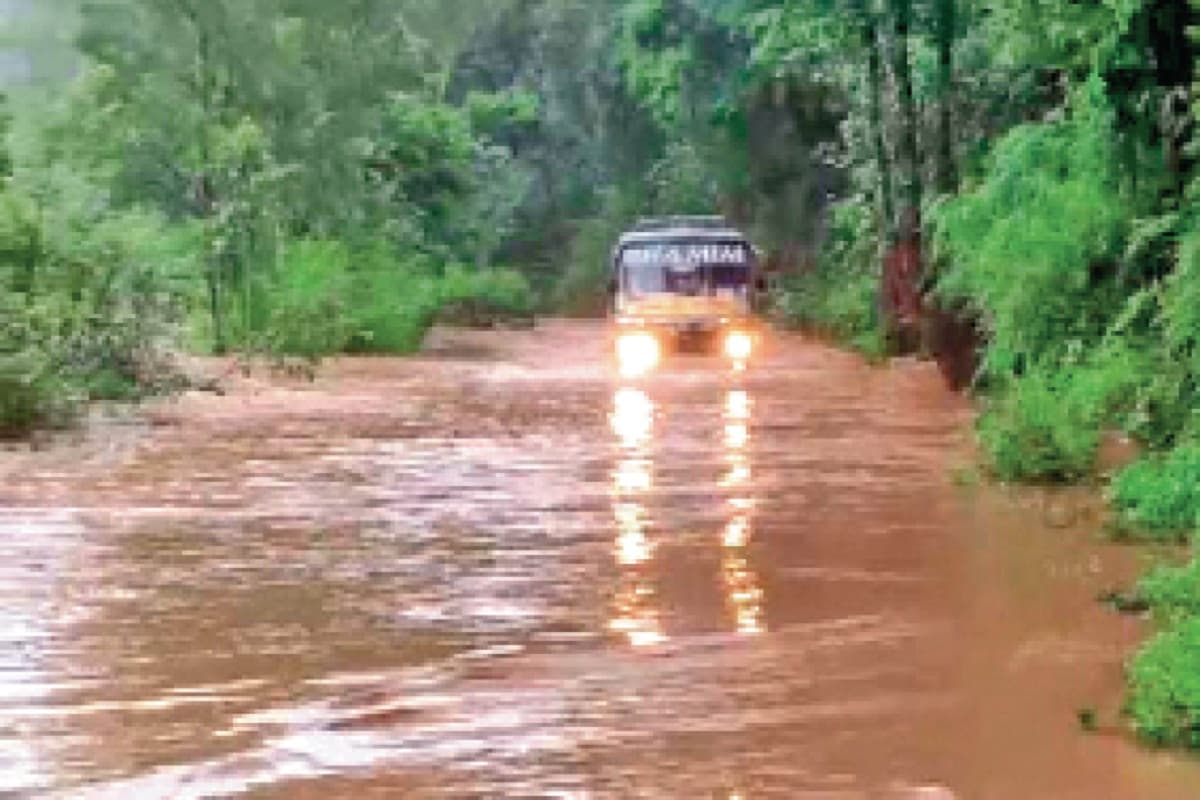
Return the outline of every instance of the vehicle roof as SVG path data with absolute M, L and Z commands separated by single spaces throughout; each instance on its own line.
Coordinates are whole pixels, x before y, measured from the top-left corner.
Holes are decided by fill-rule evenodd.
M 661 217 L 643 217 L 638 219 L 631 230 L 640 232 L 675 227 L 704 228 L 710 229 L 730 227 L 725 218 L 720 216 L 674 215 Z
M 749 243 L 748 238 L 741 232 L 731 227 L 721 228 L 707 228 L 678 226 L 649 230 L 637 230 L 625 233 L 619 239 L 619 246 L 637 243 L 648 243 L 677 240 L 710 241 L 727 241 L 734 240 Z
M 620 237 L 618 246 L 636 243 L 646 243 L 677 240 L 724 241 L 735 240 L 750 243 L 745 234 L 731 226 L 722 216 L 671 216 L 669 217 L 640 219 L 632 228 Z

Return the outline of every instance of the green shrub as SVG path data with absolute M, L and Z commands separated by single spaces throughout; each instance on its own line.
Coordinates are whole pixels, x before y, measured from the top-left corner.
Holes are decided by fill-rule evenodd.
M 1158 634 L 1145 645 L 1133 660 L 1128 677 L 1130 689 L 1127 707 L 1137 733 L 1151 744 L 1200 749 L 1200 617 L 1192 617 Z
M 17 438 L 25 436 L 35 428 L 57 426 L 74 418 L 79 408 L 79 396 L 69 385 L 49 369 L 44 356 L 31 350 L 18 354 L 0 354 L 0 438 Z
M 1043 365 L 1055 364 L 1073 349 L 1095 345 L 1125 299 L 1113 281 L 1132 213 L 1121 194 L 1113 142 L 1113 119 L 1100 78 L 1093 78 L 1074 96 L 1070 115 L 1062 121 L 1018 126 L 997 144 L 984 179 L 974 188 L 940 205 L 934 216 L 937 255 L 948 264 L 938 282 L 937 291 L 952 302 L 965 302 L 981 311 L 989 340 L 984 365 L 989 374 L 1003 378 Z
M 286 247 L 272 292 L 271 307 L 266 330 L 259 334 L 260 345 L 270 353 L 314 358 L 344 352 L 405 354 L 418 349 L 437 312 L 439 300 L 438 286 L 427 264 L 419 256 L 402 260 L 381 244 L 354 250 L 339 242 L 312 240 L 292 243 Z
M 401 261 L 392 257 L 380 246 L 359 254 L 354 267 L 353 288 L 350 302 L 353 334 L 346 347 L 350 352 L 404 354 L 417 351 L 433 323 L 438 309 L 437 284 L 428 266 L 418 258 Z
M 1177 269 L 1167 280 L 1163 297 L 1164 339 L 1173 356 L 1187 366 L 1193 376 L 1200 375 L 1200 230 L 1185 236 L 1179 247 Z
M 774 300 L 775 313 L 787 325 L 816 331 L 836 338 L 875 358 L 885 355 L 887 344 L 879 313 L 879 275 L 876 255 L 876 236 L 869 207 L 859 200 L 852 200 L 834 208 L 829 240 L 816 268 L 787 279 L 776 293 Z
M 1166 454 L 1149 457 L 1127 467 L 1114 480 L 1111 491 L 1113 502 L 1127 521 L 1141 528 L 1174 536 L 1200 527 L 1200 444 L 1186 443 Z
M 24 294 L 13 294 L 0 287 L 0 438 L 23 437 L 35 428 L 63 424 L 75 416 L 81 399 L 78 393 L 62 375 L 58 359 L 49 346 L 51 342 L 51 316 L 43 306 L 29 302 Z
M 312 240 L 293 243 L 286 247 L 271 293 L 271 307 L 266 330 L 259 333 L 260 345 L 270 353 L 313 358 L 341 352 L 406 354 L 417 350 L 435 320 L 468 325 L 491 325 L 507 321 L 527 321 L 533 318 L 536 302 L 528 280 L 518 272 L 506 269 L 468 269 L 452 265 L 438 278 L 427 260 L 418 254 L 399 258 L 388 246 L 378 243 L 355 250 L 339 242 Z
M 536 304 L 533 292 L 526 278 L 514 270 L 496 268 L 472 270 L 457 266 L 447 268 L 437 287 L 438 319 L 447 323 L 471 326 L 487 327 L 503 322 L 527 322 L 533 318 Z
M 1039 373 L 1015 382 L 992 401 L 987 412 L 981 416 L 978 425 L 979 439 L 993 472 L 1002 480 L 1066 481 L 1086 475 L 1091 468 L 1100 437 L 1099 426 L 1081 405 L 1072 398 L 1057 376 Z
M 1195 560 L 1185 566 L 1161 566 L 1142 578 L 1138 585 L 1138 597 L 1145 601 L 1164 620 L 1175 620 L 1190 616 L 1200 616 L 1200 560 Z
M 325 241 L 301 241 L 287 245 L 282 257 L 266 330 L 261 333 L 261 345 L 270 353 L 314 358 L 343 351 L 354 335 L 347 305 L 350 284 L 349 275 L 350 253 L 341 243 Z
M 1067 481 L 1084 477 L 1092 471 L 1101 434 L 1106 427 L 1132 427 L 1142 402 L 1142 390 L 1151 361 L 1119 339 L 1113 339 L 1057 368 L 1046 367 L 993 386 L 987 410 L 980 418 L 978 429 L 981 445 L 993 471 L 1004 480 Z

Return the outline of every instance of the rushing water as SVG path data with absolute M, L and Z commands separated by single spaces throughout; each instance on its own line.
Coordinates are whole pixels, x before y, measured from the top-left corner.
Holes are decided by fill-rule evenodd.
M 189 397 L 153 412 L 154 426 L 123 449 L 77 444 L 46 454 L 0 457 L 0 797 L 129 798 L 252 797 L 1187 798 L 1200 797 L 1200 766 L 1184 758 L 1138 750 L 1116 731 L 1122 661 L 1144 631 L 1139 621 L 1111 616 L 1093 598 L 1134 575 L 1133 553 L 1100 543 L 1090 504 L 1074 497 L 955 487 L 951 470 L 965 461 L 970 409 L 923 364 L 870 369 L 849 355 L 783 336 L 760 367 L 737 380 L 704 359 L 680 363 L 641 387 L 614 380 L 604 363 L 600 328 L 552 323 L 535 332 L 443 336 L 426 358 L 335 363 L 311 386 L 245 381 L 229 397 Z M 1075 715 L 1094 706 L 1108 731 L 1082 734 Z

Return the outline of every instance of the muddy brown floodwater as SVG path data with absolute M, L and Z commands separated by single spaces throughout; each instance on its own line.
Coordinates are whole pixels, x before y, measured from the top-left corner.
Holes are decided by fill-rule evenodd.
M 531 332 L 436 334 L 427 354 L 415 360 L 350 360 L 329 365 L 314 384 L 241 380 L 227 397 L 192 395 L 154 409 L 145 431 L 116 426 L 93 441 L 0 460 L 0 796 L 84 798 L 576 797 L 581 798 L 1198 798 L 1200 764 L 1135 748 L 1117 729 L 1122 666 L 1145 623 L 1109 614 L 1093 598 L 1136 574 L 1136 554 L 1101 542 L 1094 505 L 1084 497 L 955 486 L 953 468 L 968 462 L 969 405 L 944 390 L 931 366 L 904 362 L 880 369 L 802 338 L 778 335 L 760 367 L 736 381 L 706 360 L 681 361 L 643 386 L 621 385 L 605 363 L 602 327 L 550 322 Z M 1076 714 L 1095 707 L 1102 732 L 1081 733 Z

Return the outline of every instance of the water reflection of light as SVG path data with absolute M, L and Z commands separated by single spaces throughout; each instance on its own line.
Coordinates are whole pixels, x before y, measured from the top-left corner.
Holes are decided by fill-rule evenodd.
M 728 392 L 726 399 L 726 416 L 731 419 L 738 420 L 748 420 L 750 417 L 751 405 L 749 394 L 743 390 L 733 390 Z
M 657 600 L 654 590 L 643 581 L 633 580 L 618 592 L 615 603 L 615 614 L 609 624 L 610 630 L 625 636 L 630 645 L 636 648 L 656 645 L 664 642 L 667 638 L 662 629 L 660 615 L 656 606 Z
M 631 388 L 623 388 L 616 393 L 611 421 L 612 428 L 625 448 L 635 448 L 650 441 L 653 429 L 653 404 L 646 392 Z
M 728 504 L 734 512 L 745 513 L 752 511 L 755 507 L 755 499 L 747 497 L 733 497 L 729 499 Z
M 752 569 L 745 553 L 753 534 L 752 514 L 757 506 L 753 495 L 749 424 L 752 416 L 752 400 L 746 391 L 736 390 L 727 392 L 725 406 L 725 434 L 726 458 L 729 468 L 721 483 L 729 492 L 727 503 L 729 515 L 722 537 L 723 554 L 722 572 L 728 606 L 733 614 L 736 631 L 744 635 L 756 635 L 765 631 L 762 606 L 763 596 L 756 572 Z
M 646 563 L 652 558 L 654 547 L 645 533 L 644 508 L 636 503 L 620 503 L 614 509 L 618 527 L 618 534 L 616 551 L 619 564 L 623 566 L 634 566 Z
M 736 516 L 726 525 L 723 541 L 724 546 L 730 548 L 743 548 L 748 544 L 749 536 L 749 520 L 741 516 Z
M 655 546 L 649 534 L 650 521 L 645 498 L 653 489 L 653 462 L 648 450 L 653 434 L 654 404 L 645 392 L 627 388 L 616 392 L 611 420 L 613 431 L 623 452 L 612 473 L 613 512 L 616 524 L 615 559 L 621 570 L 621 584 L 616 593 L 613 611 L 608 627 L 636 648 L 654 646 L 666 640 L 657 606 L 657 596 L 647 570 L 654 557 Z
M 639 494 L 649 492 L 652 486 L 652 477 L 650 461 L 643 459 L 633 458 L 620 461 L 614 474 L 614 487 L 618 495 Z
M 739 453 L 729 455 L 730 468 L 722 480 L 722 485 L 728 488 L 736 488 L 748 485 L 752 477 L 749 459 Z
M 739 553 L 739 548 L 729 548 L 723 561 L 722 569 L 730 604 L 734 613 L 737 633 L 748 635 L 755 635 L 764 632 L 762 603 L 763 593 L 757 582 L 757 575 L 750 567 L 747 559 Z
M 725 424 L 725 442 L 727 447 L 731 449 L 738 450 L 745 448 L 749 440 L 748 426 L 743 423 L 737 422 Z

